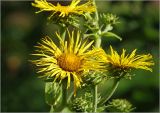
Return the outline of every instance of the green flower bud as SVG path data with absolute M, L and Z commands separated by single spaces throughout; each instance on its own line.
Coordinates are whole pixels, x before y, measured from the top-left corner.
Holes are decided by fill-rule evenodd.
M 83 79 L 83 84 L 84 82 L 83 86 L 90 85 L 94 85 L 98 84 L 102 81 L 105 76 L 104 73 L 98 72 L 100 73 L 94 72 L 90 72 L 86 75 L 85 76 Z
M 121 78 L 130 79 L 131 81 L 131 79 L 134 75 L 135 74 L 130 74 L 131 70 L 132 69 L 126 69 L 120 68 L 109 66 L 108 69 L 108 73 L 107 71 L 108 78 Z
M 118 19 L 119 19 L 116 15 L 108 13 L 109 14 L 104 14 L 101 16 L 104 20 L 106 23 L 111 24 L 115 24 L 119 23 Z
M 81 98 L 75 98 L 77 99 L 73 100 L 71 108 L 73 108 L 71 109 L 78 112 L 82 112 L 86 111 L 87 103 L 87 101 Z
M 87 112 L 85 111 L 89 112 L 92 112 L 93 107 L 92 109 L 93 106 L 92 100 L 93 96 L 90 94 L 92 93 L 86 92 L 82 94 L 84 94 L 82 97 L 82 95 L 79 97 L 74 98 L 72 101 L 70 106 L 73 111 L 80 112 Z
M 112 99 L 114 100 L 110 101 L 106 108 L 108 108 L 106 109 L 110 112 L 130 112 L 136 108 L 133 108 L 131 103 L 125 99 Z
M 60 18 L 56 13 L 54 17 L 53 15 L 51 19 L 49 16 L 48 20 L 48 24 L 52 23 L 57 24 L 58 24 L 63 27 L 67 27 L 67 26 L 71 25 L 75 27 L 79 28 L 80 24 L 79 26 L 79 21 L 78 17 L 71 15 L 67 16 L 69 17 Z

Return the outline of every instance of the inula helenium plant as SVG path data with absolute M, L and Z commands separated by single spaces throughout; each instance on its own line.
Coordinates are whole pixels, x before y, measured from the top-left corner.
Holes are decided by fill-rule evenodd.
M 50 112 L 102 112 L 106 111 L 111 112 L 129 112 L 133 111 L 136 107 L 131 104 L 130 102 L 125 99 L 116 99 L 110 100 L 115 91 L 119 84 L 122 79 L 132 79 L 131 69 L 141 69 L 152 72 L 151 66 L 154 65 L 151 54 L 140 54 L 136 53 L 137 48 L 129 54 L 126 49 L 123 49 L 121 54 L 112 48 L 115 48 L 110 45 L 110 51 L 103 49 L 101 45 L 102 37 L 114 37 L 122 41 L 121 37 L 112 32 L 113 26 L 119 22 L 118 18 L 116 15 L 109 13 L 99 13 L 97 9 L 95 0 L 85 0 L 57 1 L 35 0 L 31 5 L 36 8 L 37 12 L 35 13 L 46 13 L 48 16 L 48 20 L 51 24 L 53 23 L 59 26 L 60 30 L 53 32 L 56 35 L 53 37 L 46 36 L 39 41 L 35 47 L 35 51 L 31 54 L 35 58 L 30 60 L 36 67 L 39 77 L 43 79 L 45 83 L 45 95 L 46 103 L 51 106 Z M 98 91 L 98 85 L 105 81 L 115 81 L 109 95 L 102 96 L 100 91 Z M 83 27 L 85 30 L 80 29 Z M 82 19 L 84 20 L 82 25 Z

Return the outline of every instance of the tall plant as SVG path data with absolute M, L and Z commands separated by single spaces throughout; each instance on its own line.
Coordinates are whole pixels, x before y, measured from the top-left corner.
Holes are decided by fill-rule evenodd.
M 45 0 L 35 0 L 31 5 L 39 9 L 36 13 L 44 12 L 48 12 L 52 14 L 48 18 L 48 22 L 54 22 L 62 28 L 60 32 L 56 32 L 57 39 L 59 44 L 57 44 L 53 41 L 51 37 L 47 36 L 40 41 L 35 48 L 35 53 L 31 54 L 36 57 L 31 62 L 37 66 L 37 72 L 40 73 L 40 77 L 45 79 L 45 95 L 46 103 L 51 106 L 50 112 L 92 112 L 103 112 L 105 109 L 110 112 L 129 112 L 134 109 L 131 103 L 124 99 L 116 99 L 110 100 L 110 99 L 116 90 L 119 84 L 122 79 L 131 79 L 132 75 L 131 74 L 131 69 L 142 69 L 147 70 L 152 72 L 150 66 L 154 65 L 151 54 L 136 55 L 136 49 L 131 52 L 131 54 L 127 54 L 125 49 L 122 50 L 122 54 L 120 54 L 110 46 L 110 53 L 105 51 L 101 46 L 102 38 L 109 37 L 114 37 L 122 41 L 122 38 L 112 32 L 113 25 L 119 23 L 117 15 L 111 14 L 102 14 L 98 12 L 95 0 L 89 0 L 85 1 L 77 0 L 73 0 L 69 2 L 69 5 L 63 5 L 59 2 L 54 2 L 54 4 Z M 102 96 L 101 92 L 98 90 L 98 86 L 102 83 L 108 81 L 114 81 L 112 88 L 108 95 Z M 74 28 L 74 30 L 70 31 L 69 28 L 70 27 Z M 80 18 L 86 20 L 82 23 Z M 82 26 L 85 30 L 81 31 Z

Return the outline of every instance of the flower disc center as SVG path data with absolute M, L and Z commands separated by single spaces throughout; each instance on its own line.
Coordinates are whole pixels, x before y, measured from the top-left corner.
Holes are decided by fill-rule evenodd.
M 72 53 L 68 54 L 62 54 L 58 59 L 58 65 L 63 69 L 66 71 L 71 71 L 69 72 L 78 71 L 78 69 L 79 69 L 81 64 L 81 60 L 80 57 L 79 57 L 74 54 L 70 54 Z

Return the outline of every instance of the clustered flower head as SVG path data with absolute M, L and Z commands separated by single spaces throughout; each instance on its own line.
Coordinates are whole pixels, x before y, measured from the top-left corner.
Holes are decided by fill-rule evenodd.
M 38 13 L 43 11 L 50 12 L 52 13 L 50 17 L 48 18 L 52 18 L 51 17 L 56 15 L 57 13 L 58 15 L 58 16 L 63 18 L 73 14 L 78 15 L 84 15 L 85 12 L 90 13 L 94 12 L 96 8 L 93 4 L 91 0 L 88 0 L 86 3 L 80 4 L 81 0 L 71 0 L 71 1 L 70 5 L 61 5 L 58 1 L 57 5 L 53 5 L 52 3 L 48 2 L 45 0 L 35 0 L 35 3 L 32 3 L 32 6 L 36 7 L 40 9 L 41 10 L 36 13 Z
M 54 77 L 54 81 L 56 81 L 58 78 L 60 81 L 66 78 L 68 79 L 67 88 L 69 88 L 71 79 L 73 78 L 74 82 L 74 94 L 76 94 L 76 88 L 81 86 L 82 79 L 82 74 L 89 71 L 101 71 L 104 69 L 102 64 L 101 55 L 102 54 L 104 53 L 103 49 L 99 48 L 94 48 L 91 50 L 89 50 L 93 42 L 93 41 L 87 44 L 87 41 L 82 42 L 82 40 L 80 37 L 80 32 L 77 32 L 76 37 L 76 41 L 74 35 L 74 31 L 70 34 L 68 30 L 69 40 L 70 41 L 64 41 L 58 33 L 56 33 L 60 43 L 60 47 L 56 47 L 58 46 L 53 42 L 51 38 L 47 37 L 43 38 L 41 43 L 37 44 L 39 45 L 35 47 L 38 48 L 37 53 L 31 55 L 33 55 L 41 57 L 37 60 L 34 60 L 32 61 L 35 65 L 39 67 L 39 71 L 37 72 L 43 72 L 43 77 Z

